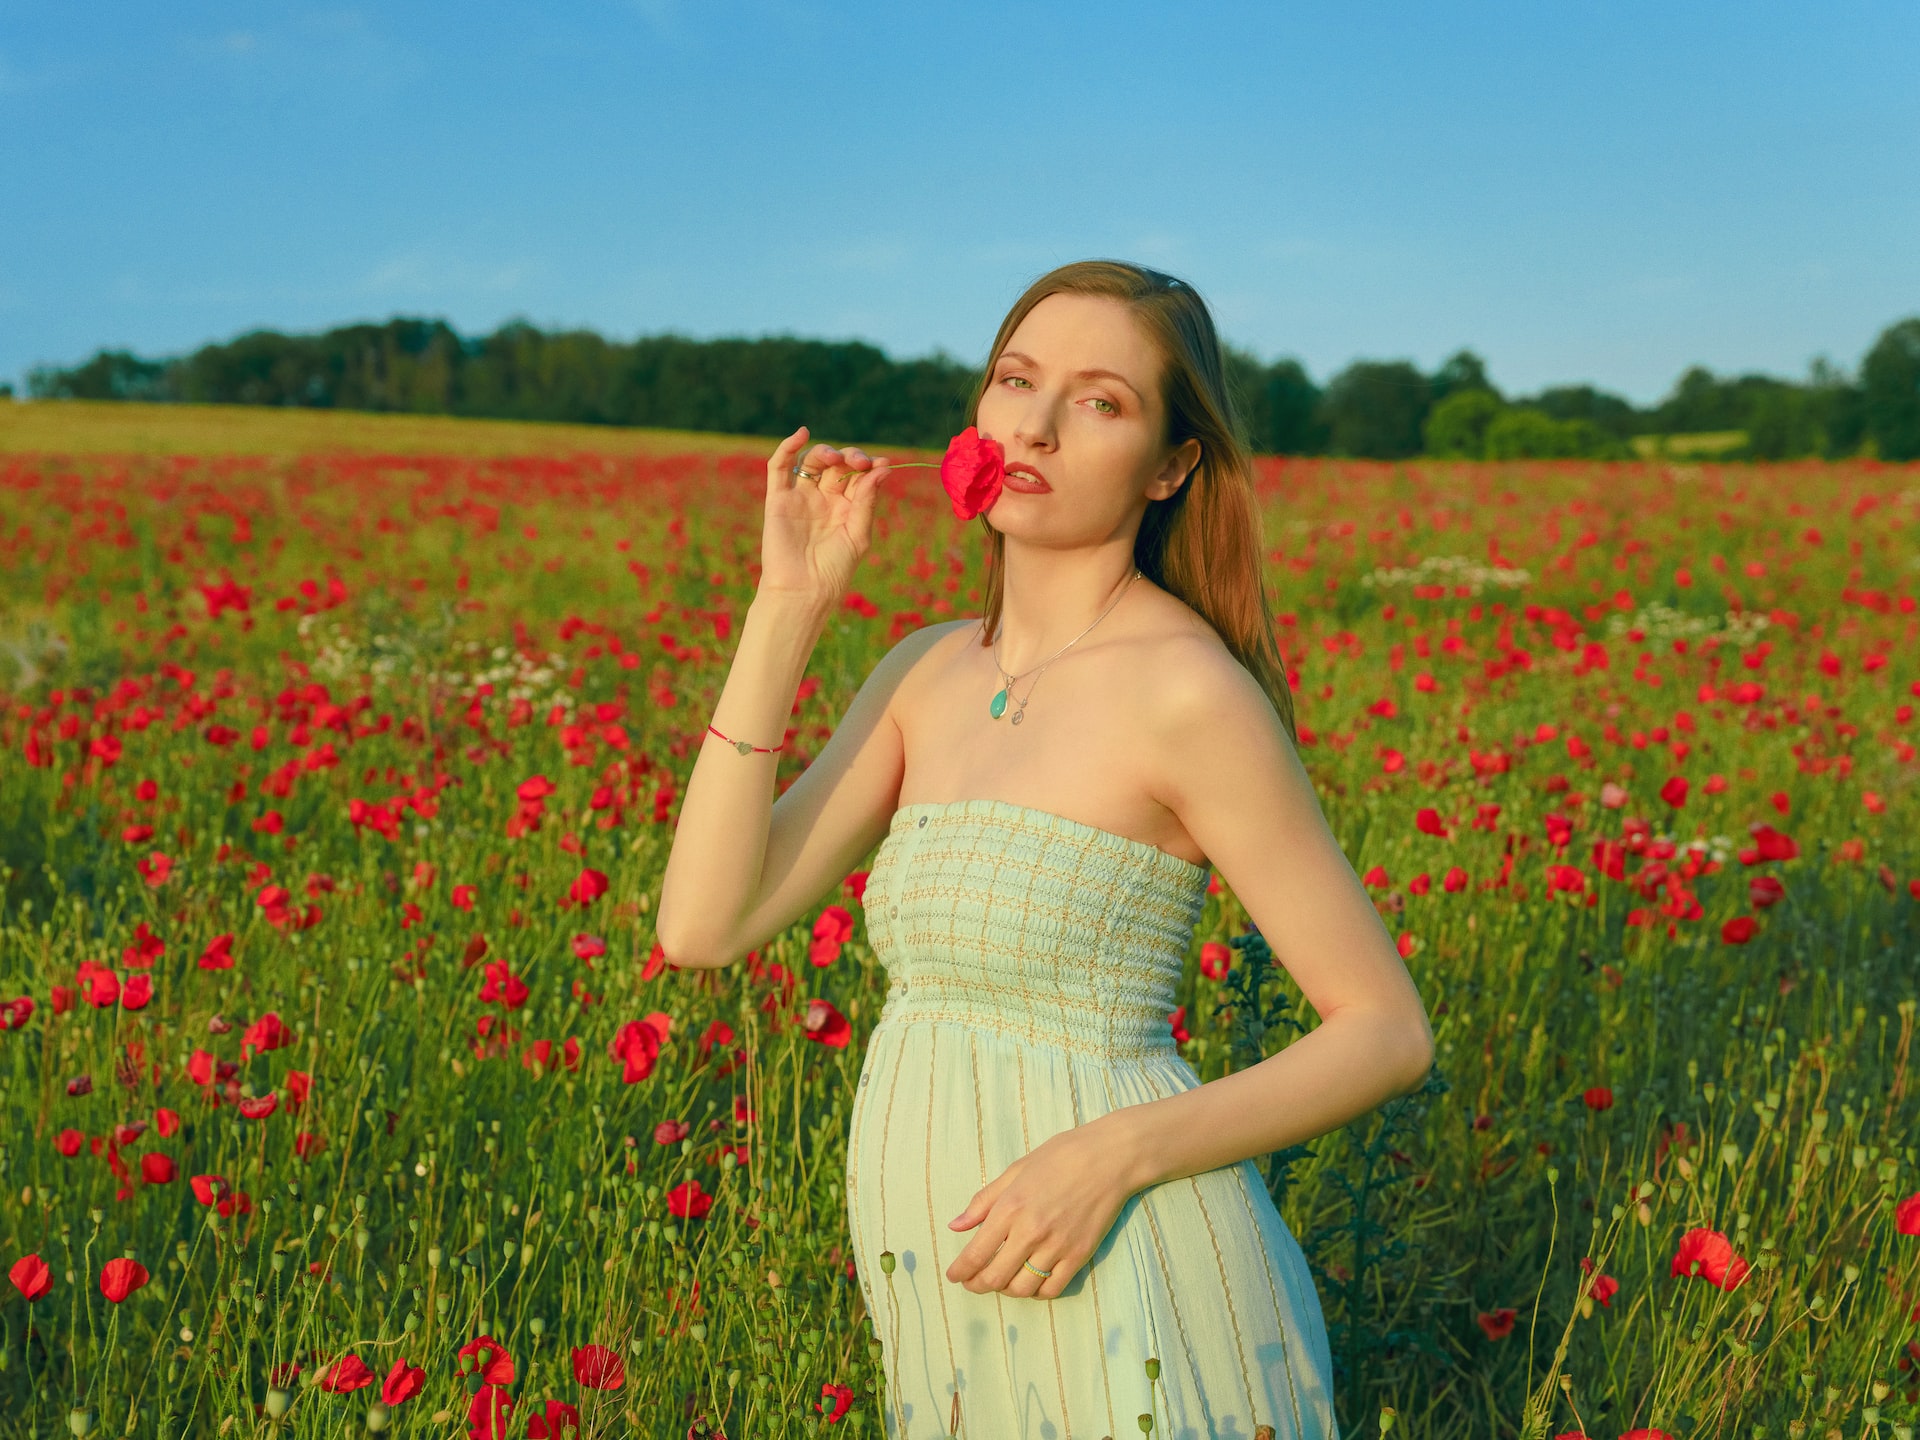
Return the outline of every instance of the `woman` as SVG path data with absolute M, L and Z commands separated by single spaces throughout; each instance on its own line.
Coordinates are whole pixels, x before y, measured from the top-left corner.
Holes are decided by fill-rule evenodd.
M 1333 1130 L 1424 1080 L 1433 1050 L 1424 1008 L 1395 947 L 1326 822 L 1294 747 L 1291 699 L 1261 582 L 1262 545 L 1248 452 L 1236 436 L 1215 329 L 1200 296 L 1180 281 L 1129 264 L 1089 260 L 1036 280 L 1002 323 L 968 419 L 1004 449 L 1005 481 L 981 513 L 989 562 L 986 614 L 919 629 L 881 658 L 818 758 L 772 803 L 773 760 L 808 656 L 864 553 L 887 459 L 787 437 L 769 460 L 760 586 L 685 795 L 658 916 L 658 939 L 676 965 L 723 966 L 797 921 L 878 843 L 863 897 L 869 936 L 891 982 L 864 1061 L 849 1134 L 847 1203 L 858 1273 L 883 1352 L 889 1437 L 1076 1440 L 1135 1433 L 1147 1413 L 1159 1437 L 1335 1437 L 1327 1331 L 1303 1254 L 1272 1203 L 1252 1159 Z M 1204 1085 L 1176 1052 L 1167 1018 L 1212 868 L 1225 879 L 1322 1020 L 1317 1028 L 1263 1063 Z

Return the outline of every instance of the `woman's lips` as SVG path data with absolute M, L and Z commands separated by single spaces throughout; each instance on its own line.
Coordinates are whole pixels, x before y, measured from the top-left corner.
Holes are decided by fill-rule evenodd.
M 1049 486 L 1032 472 L 1023 468 L 1009 467 L 1003 473 L 1003 484 L 1008 488 L 1024 493 L 1045 493 L 1051 490 Z

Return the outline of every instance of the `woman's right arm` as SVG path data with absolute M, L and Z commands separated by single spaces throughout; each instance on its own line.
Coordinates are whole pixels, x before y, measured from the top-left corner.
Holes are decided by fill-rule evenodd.
M 804 425 L 781 443 L 769 460 L 761 580 L 745 618 L 738 646 L 710 724 L 730 739 L 765 748 L 781 746 L 796 692 L 814 648 L 868 544 L 874 492 L 889 468 L 858 450 L 812 446 L 803 462 L 819 481 L 800 481 L 791 472 L 808 433 Z M 669 961 L 693 969 L 726 962 L 725 950 L 760 889 L 768 849 L 777 755 L 756 750 L 745 754 L 709 730 L 704 735 L 684 793 L 663 881 L 654 931 Z

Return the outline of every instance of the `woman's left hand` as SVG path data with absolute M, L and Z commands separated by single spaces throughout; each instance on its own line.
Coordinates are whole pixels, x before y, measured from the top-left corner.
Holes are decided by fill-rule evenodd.
M 981 1227 L 946 1272 L 946 1278 L 975 1293 L 1003 1292 L 1015 1297 L 1056 1298 L 1099 1247 L 1132 1193 L 1120 1171 L 1112 1135 L 1089 1123 L 1052 1136 L 981 1189 L 949 1226 L 956 1230 Z M 1022 1262 L 1052 1272 L 1044 1280 Z

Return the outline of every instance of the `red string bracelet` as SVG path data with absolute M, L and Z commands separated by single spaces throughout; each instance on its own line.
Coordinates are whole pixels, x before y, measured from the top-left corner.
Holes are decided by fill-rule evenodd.
M 762 747 L 752 746 L 749 742 L 733 740 L 720 732 L 710 723 L 707 730 L 727 742 L 743 755 L 756 752 L 765 753 L 777 753 L 784 749 L 784 739 L 780 746 L 772 747 Z

